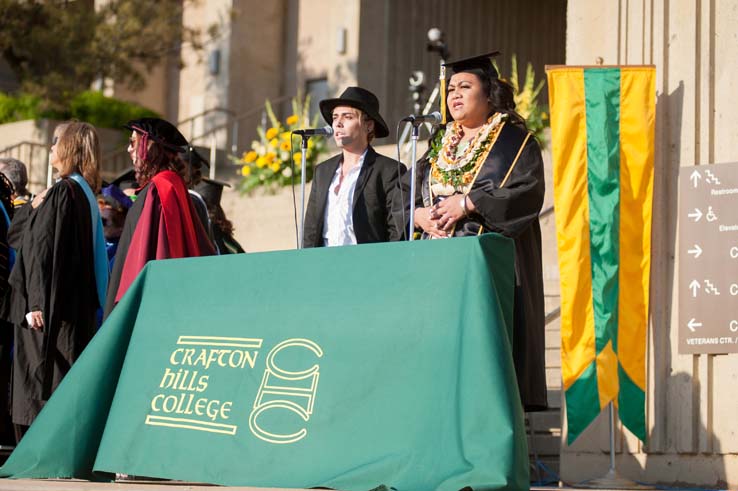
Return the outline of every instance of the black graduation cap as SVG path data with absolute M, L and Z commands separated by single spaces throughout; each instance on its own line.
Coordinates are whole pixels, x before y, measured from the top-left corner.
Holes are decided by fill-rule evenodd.
M 222 181 L 213 180 L 208 178 L 203 178 L 202 181 L 195 186 L 195 191 L 202 196 L 203 199 L 209 207 L 219 206 L 221 199 L 224 186 L 231 187 L 230 184 Z
M 209 162 L 192 146 L 188 145 L 189 160 L 193 166 L 203 165 L 203 164 L 209 168 L 210 166 Z
M 139 186 L 136 180 L 135 173 L 134 169 L 129 169 L 118 175 L 110 184 L 117 186 L 120 190 L 133 189 L 137 189 Z
M 489 78 L 498 78 L 499 75 L 491 60 L 500 54 L 499 50 L 492 52 L 467 58 L 445 63 L 445 66 L 451 70 L 454 74 L 457 73 L 469 71 L 475 69 L 481 70 L 489 76 Z
M 130 121 L 124 126 L 129 130 L 147 134 L 151 139 L 174 151 L 184 152 L 187 150 L 188 142 L 175 126 L 168 121 L 158 118 L 142 118 Z

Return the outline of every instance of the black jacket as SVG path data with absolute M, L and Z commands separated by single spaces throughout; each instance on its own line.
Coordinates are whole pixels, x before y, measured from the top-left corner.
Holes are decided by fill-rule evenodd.
M 453 237 L 472 236 L 488 232 L 496 232 L 515 240 L 515 267 L 516 279 L 514 308 L 513 355 L 521 398 L 526 411 L 544 410 L 547 406 L 547 394 L 545 368 L 545 321 L 542 266 L 542 241 L 538 216 L 542 207 L 545 192 L 543 163 L 538 143 L 532 136 L 526 140 L 527 130 L 506 122 L 481 168 L 468 195 L 478 211 L 456 223 Z M 430 164 L 426 157 L 418 162 L 415 205 L 419 207 L 430 206 L 429 186 Z M 402 189 L 409 195 L 410 176 L 406 175 L 401 181 Z M 395 213 L 407 220 L 409 213 L 408 206 L 402 206 Z
M 402 236 L 401 224 L 392 218 L 390 211 L 393 207 L 391 202 L 399 176 L 405 172 L 405 167 L 394 160 L 378 154 L 370 145 L 358 177 L 353 198 L 352 215 L 355 235 L 358 244 L 401 240 Z M 316 166 L 306 213 L 303 243 L 304 247 L 323 247 L 324 218 L 329 188 L 342 158 L 340 154 Z

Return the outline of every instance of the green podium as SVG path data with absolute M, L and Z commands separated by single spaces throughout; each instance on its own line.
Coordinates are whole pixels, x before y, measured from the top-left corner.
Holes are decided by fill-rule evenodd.
M 0 473 L 10 478 L 69 477 L 104 480 L 114 473 L 226 485 L 306 488 L 319 486 L 354 491 L 365 491 L 383 484 L 401 491 L 480 489 L 528 489 L 528 460 L 523 419 L 510 350 L 514 274 L 512 241 L 495 234 L 471 238 L 359 246 L 150 262 L 64 380 Z

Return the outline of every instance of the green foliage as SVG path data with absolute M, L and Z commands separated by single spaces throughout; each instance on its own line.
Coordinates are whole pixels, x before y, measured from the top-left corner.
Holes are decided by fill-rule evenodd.
M 0 124 L 10 122 L 31 119 L 38 119 L 44 117 L 39 109 L 40 103 L 40 97 L 33 95 L 25 94 L 21 94 L 17 96 L 10 96 L 0 92 Z
M 131 103 L 108 97 L 96 91 L 87 91 L 79 94 L 72 99 L 69 109 L 69 117 L 88 122 L 98 127 L 120 128 L 129 120 L 147 117 L 160 117 L 157 113 L 144 107 Z
M 526 120 L 526 124 L 528 128 L 539 141 L 541 148 L 545 148 L 546 142 L 544 136 L 544 130 L 550 125 L 547 112 L 547 107 L 539 103 L 537 99 L 545 83 L 544 79 L 536 82 L 535 77 L 535 73 L 530 62 L 526 64 L 526 72 L 524 82 L 521 88 L 519 83 L 517 65 L 517 57 L 513 53 L 511 63 L 511 74 L 508 81 L 513 88 L 515 93 L 514 98 L 516 105 L 516 111 Z
M 86 91 L 78 94 L 72 98 L 67 107 L 59 109 L 54 109 L 44 106 L 41 96 L 26 94 L 11 96 L 0 93 L 0 124 L 10 122 L 29 119 L 39 119 L 46 118 L 60 120 L 74 119 L 87 122 L 97 127 L 119 128 L 129 120 L 144 117 L 158 117 L 157 113 L 138 105 L 107 97 L 96 91 Z
M 145 73 L 162 62 L 180 62 L 180 45 L 186 45 L 188 50 L 199 56 L 204 48 L 203 32 L 184 26 L 182 20 L 183 7 L 187 4 L 197 3 L 203 0 L 109 0 L 92 7 L 91 2 L 34 0 L 0 0 L 0 54 L 8 63 L 18 78 L 22 92 L 39 96 L 43 110 L 64 110 L 71 99 L 81 92 L 90 88 L 95 81 L 111 79 L 134 90 L 142 88 L 145 81 Z M 217 30 L 212 25 L 206 34 L 210 37 L 217 35 Z

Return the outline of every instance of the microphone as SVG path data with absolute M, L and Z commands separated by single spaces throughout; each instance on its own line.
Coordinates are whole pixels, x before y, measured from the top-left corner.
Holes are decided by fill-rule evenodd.
M 316 128 L 302 129 L 292 131 L 293 134 L 305 136 L 331 136 L 334 132 L 332 127 L 328 125 L 320 128 Z
M 440 112 L 435 111 L 431 113 L 423 115 L 411 115 L 406 117 L 401 120 L 403 122 L 410 122 L 415 124 L 426 123 L 437 124 L 441 123 L 442 119 Z

